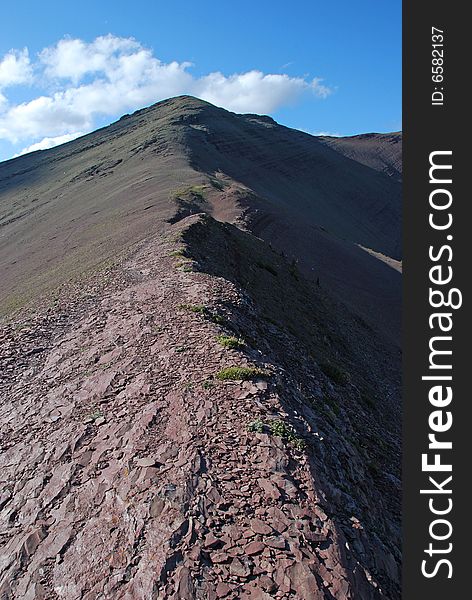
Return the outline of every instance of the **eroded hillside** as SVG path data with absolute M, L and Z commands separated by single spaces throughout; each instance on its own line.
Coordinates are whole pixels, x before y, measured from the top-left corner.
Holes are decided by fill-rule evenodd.
M 162 229 L 164 223 L 175 213 L 176 205 L 186 200 L 188 213 L 205 211 L 221 220 L 238 223 L 297 261 L 307 277 L 320 280 L 333 294 L 392 341 L 399 343 L 401 293 L 400 274 L 367 250 L 401 261 L 401 182 L 377 167 L 378 157 L 385 157 L 387 145 L 389 165 L 401 161 L 401 139 L 392 145 L 381 135 L 372 135 L 367 139 L 343 138 L 330 145 L 325 140 L 281 126 L 268 117 L 234 114 L 194 98 L 179 96 L 126 116 L 108 127 L 58 147 L 25 155 L 0 165 L 0 265 L 3 283 L 0 293 L 0 313 L 9 313 L 59 284 L 95 268 L 124 248 Z
M 164 235 L 146 241 L 120 264 L 79 290 L 65 290 L 53 307 L 47 307 L 3 330 L 2 481 L 2 598 L 363 598 L 394 598 L 398 597 L 399 524 L 398 452 L 395 413 L 387 396 L 396 394 L 394 356 L 375 356 L 375 335 L 357 358 L 356 340 L 363 325 L 341 314 L 283 258 L 252 236 L 201 215 L 175 223 Z
M 0 600 L 190 599 L 395 600 L 400 597 L 400 355 L 398 347 L 399 273 L 376 257 L 399 258 L 399 181 L 380 165 L 394 160 L 389 143 L 379 166 L 375 161 L 375 139 L 361 145 L 354 159 L 311 136 L 279 126 L 268 117 L 234 114 L 185 96 L 124 117 L 111 126 L 57 148 L 0 164 L 1 268 L 0 393 L 1 397 Z

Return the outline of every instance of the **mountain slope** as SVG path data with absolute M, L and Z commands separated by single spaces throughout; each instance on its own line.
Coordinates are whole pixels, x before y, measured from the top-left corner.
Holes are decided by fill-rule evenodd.
M 396 132 L 387 134 L 365 134 L 342 138 L 323 136 L 321 141 L 346 156 L 369 167 L 384 173 L 401 182 L 402 174 L 402 132 Z
M 400 597 L 400 358 L 393 320 L 387 323 L 388 281 L 397 294 L 400 274 L 358 246 L 386 253 L 400 242 L 394 228 L 381 227 L 386 214 L 395 212 L 398 184 L 393 178 L 348 158 L 323 142 L 279 126 L 267 117 L 235 115 L 186 96 L 160 103 L 62 147 L 29 155 L 0 165 L 4 321 L 0 329 L 1 487 L 0 599 L 93 599 L 97 598 L 180 599 L 395 600 Z M 384 293 L 384 304 L 364 317 L 361 291 L 374 305 Z M 366 208 L 382 192 L 380 213 Z M 333 206 L 329 207 L 329 171 L 333 169 Z M 347 193 L 364 178 L 365 193 Z M 336 288 L 334 275 L 346 278 Z
M 124 118 L 109 127 L 51 150 L 34 153 L 0 164 L 1 265 L 5 286 L 0 298 L 5 310 L 22 303 L 23 299 L 88 268 L 95 268 L 98 262 L 114 256 L 129 240 L 147 236 L 175 213 L 180 201 L 188 204 L 188 212 L 204 210 L 220 219 L 238 222 L 299 262 L 306 275 L 322 281 L 336 296 L 394 341 L 399 339 L 400 275 L 359 246 L 401 260 L 401 185 L 396 179 L 340 154 L 320 139 L 278 125 L 267 117 L 234 114 L 194 98 L 182 97 L 165 101 Z

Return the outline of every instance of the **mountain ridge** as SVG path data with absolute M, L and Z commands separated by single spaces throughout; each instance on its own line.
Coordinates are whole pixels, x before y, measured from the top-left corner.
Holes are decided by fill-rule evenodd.
M 57 600 L 108 598 L 146 600 L 398 600 L 401 596 L 401 401 L 400 351 L 397 338 L 401 274 L 376 256 L 401 246 L 394 216 L 390 230 L 384 224 L 399 208 L 397 175 L 384 172 L 385 159 L 369 167 L 320 141 L 256 115 L 236 115 L 189 97 L 166 100 L 68 144 L 0 164 L 0 265 L 4 284 L 0 292 L 1 495 L 0 596 L 3 600 L 43 598 Z M 370 141 L 359 153 L 364 162 L 374 147 Z M 370 240 L 373 250 L 359 245 Z
M 360 309 L 364 319 L 376 314 L 375 325 L 383 327 L 390 337 L 398 339 L 399 315 L 395 308 L 399 303 L 397 278 L 358 247 L 365 247 L 395 259 L 401 259 L 401 186 L 394 178 L 344 156 L 319 139 L 278 125 L 270 118 L 250 115 L 237 115 L 190 97 L 177 97 L 125 116 L 110 126 L 56 148 L 37 152 L 0 164 L 1 227 L 7 221 L 26 219 L 24 227 L 12 227 L 12 237 L 23 238 L 29 214 L 48 220 L 64 218 L 63 226 L 73 230 L 70 237 L 78 237 L 76 246 L 83 248 L 91 241 L 82 238 L 81 226 L 105 227 L 99 213 L 117 217 L 117 226 L 99 251 L 111 257 L 124 238 L 113 239 L 129 227 L 144 235 L 149 214 L 159 222 L 172 218 L 172 199 L 183 186 L 205 185 L 215 200 L 207 209 L 225 218 L 225 204 L 229 204 L 230 217 L 251 222 L 255 233 L 299 261 L 307 276 L 320 277 L 341 300 L 349 302 L 354 288 L 360 289 L 351 306 Z M 63 252 L 45 231 L 50 243 L 47 252 L 35 241 L 23 240 L 20 256 L 31 247 L 30 264 L 35 265 L 35 256 L 41 257 L 41 264 L 55 264 Z M 353 284 L 353 279 L 363 281 L 372 270 L 378 283 L 374 290 Z M 233 196 L 213 187 L 218 172 L 223 173 L 223 185 L 235 192 Z M 2 248 L 8 259 L 0 266 L 10 273 L 8 253 L 14 245 L 10 238 Z M 19 199 L 15 190 L 28 185 L 29 195 Z M 73 271 L 77 248 L 69 248 L 70 267 Z M 73 194 L 82 197 L 82 207 L 73 205 Z M 36 204 L 35 189 L 45 202 Z M 382 303 L 386 305 L 385 314 L 377 314 Z M 94 261 L 82 256 L 79 261 L 86 264 Z M 151 207 L 153 194 L 159 200 Z M 293 232 L 285 225 L 294 222 Z M 144 218 L 138 212 L 150 211 Z M 352 275 L 345 267 L 352 264 Z

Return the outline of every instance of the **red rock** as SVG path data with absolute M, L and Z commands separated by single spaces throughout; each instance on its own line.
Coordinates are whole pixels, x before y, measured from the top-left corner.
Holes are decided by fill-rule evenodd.
M 230 573 L 238 577 L 245 577 L 249 576 L 251 572 L 249 566 L 241 561 L 240 559 L 234 558 L 230 565 Z
M 319 543 L 327 540 L 327 534 L 322 532 L 314 532 L 310 530 L 305 530 L 304 533 L 304 537 L 309 541 L 313 543 Z
M 268 546 L 275 549 L 285 549 L 286 547 L 286 540 L 281 536 L 272 536 L 264 538 L 264 543 Z
M 271 498 L 275 500 L 279 500 L 281 498 L 281 494 L 277 486 L 267 479 L 260 479 L 258 482 L 259 485 L 265 493 L 267 497 Z
M 240 540 L 242 535 L 240 529 L 240 528 L 235 525 L 228 525 L 224 527 L 223 526 L 223 530 L 224 534 L 228 536 L 228 538 L 234 542 Z
M 140 467 L 151 467 L 155 465 L 156 463 L 155 459 L 148 457 L 143 457 L 145 458 L 141 458 L 136 461 L 136 465 Z
M 223 582 L 219 582 L 216 587 L 216 594 L 218 598 L 222 598 L 228 595 L 231 591 L 231 590 L 230 586 Z
M 247 555 L 252 555 L 257 554 L 263 551 L 265 547 L 265 546 L 262 542 L 254 541 L 245 546 L 244 550 Z
M 291 590 L 296 593 L 298 598 L 301 600 L 324 600 L 325 596 L 323 590 L 319 588 L 316 578 L 307 565 L 297 562 L 287 569 L 287 574 L 289 578 Z M 335 595 L 336 598 L 343 598 L 344 596 Z
M 277 531 L 278 533 L 282 533 L 287 530 L 287 526 L 283 521 L 276 519 L 275 518 L 272 522 L 272 525 L 276 532 Z
M 213 548 L 219 545 L 220 544 L 220 540 L 211 532 L 205 536 L 204 547 L 207 548 Z
M 43 526 L 38 529 L 29 535 L 26 539 L 24 543 L 23 547 L 26 553 L 26 554 L 30 556 L 34 554 L 38 546 L 41 542 L 47 535 L 47 529 Z
M 260 519 L 254 518 L 256 519 L 251 519 L 250 524 L 252 529 L 256 534 L 267 535 L 273 532 L 272 527 L 265 523 Z
M 176 574 L 176 579 L 177 597 L 181 600 L 191 600 L 195 597 L 194 593 L 194 589 L 189 569 L 186 567 L 182 567 Z
M 272 578 L 266 575 L 262 575 L 259 579 L 259 584 L 261 588 L 267 592 L 273 592 L 275 591 L 277 586 L 276 585 Z
M 210 557 L 213 563 L 222 563 L 227 561 L 231 558 L 230 557 L 226 552 L 222 551 L 218 551 L 213 553 L 212 554 L 211 552 Z
M 195 562 L 197 562 L 200 560 L 201 552 L 200 546 L 196 544 L 191 547 L 191 548 L 188 554 L 189 558 Z

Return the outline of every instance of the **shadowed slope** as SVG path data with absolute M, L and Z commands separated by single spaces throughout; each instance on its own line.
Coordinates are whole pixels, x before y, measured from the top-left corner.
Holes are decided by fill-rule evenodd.
M 386 174 L 398 181 L 401 181 L 402 175 L 402 132 L 394 132 L 386 134 L 379 134 L 371 133 L 342 138 L 324 136 L 318 139 L 347 157 Z
M 5 312 L 70 279 L 111 260 L 127 246 L 161 228 L 164 222 L 203 210 L 220 219 L 239 223 L 299 262 L 307 277 L 318 278 L 342 300 L 395 341 L 399 337 L 399 275 L 357 246 L 360 245 L 393 258 L 400 259 L 400 182 L 367 165 L 363 140 L 354 161 L 335 149 L 344 141 L 336 140 L 331 148 L 327 141 L 276 124 L 271 118 L 254 115 L 237 115 L 185 95 L 120 118 L 117 123 L 54 149 L 32 153 L 0 164 L 0 265 L 3 281 L 0 302 Z M 369 136 L 369 157 L 374 155 L 376 141 Z M 385 136 L 379 137 L 379 148 L 385 148 Z M 345 143 L 357 148 L 357 141 L 351 139 Z

